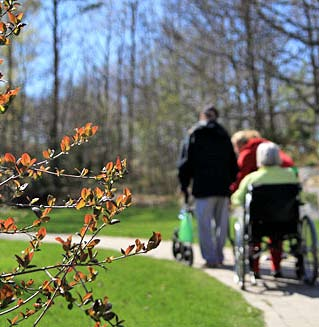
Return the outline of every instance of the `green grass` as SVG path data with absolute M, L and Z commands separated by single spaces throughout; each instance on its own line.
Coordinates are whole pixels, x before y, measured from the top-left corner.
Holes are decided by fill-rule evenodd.
M 174 229 L 178 227 L 180 222 L 178 218 L 179 207 L 175 204 L 167 204 L 167 205 L 143 207 L 135 206 L 129 207 L 116 217 L 120 219 L 121 223 L 106 227 L 100 235 L 144 238 L 148 239 L 152 234 L 153 231 L 160 231 L 164 240 L 171 240 Z M 51 215 L 51 220 L 46 226 L 48 233 L 62 233 L 73 234 L 79 230 L 83 222 L 83 218 L 87 210 L 63 209 L 57 209 L 52 211 Z M 30 209 L 5 210 L 0 211 L 0 218 L 4 218 L 10 215 L 18 220 L 19 226 L 31 224 L 35 217 Z M 198 242 L 197 229 L 197 223 L 195 217 L 193 220 L 193 227 L 194 243 Z M 319 237 L 319 220 L 315 220 L 315 226 Z M 231 226 L 234 222 L 233 216 L 230 220 Z M 232 239 L 233 237 L 233 229 L 230 228 Z M 229 241 L 227 241 L 227 246 L 229 246 Z
M 178 206 L 173 204 L 167 204 L 169 205 L 143 207 L 133 206 L 128 208 L 115 217 L 120 219 L 121 223 L 108 226 L 102 231 L 101 235 L 114 236 L 120 236 L 144 238 L 149 238 L 153 231 L 160 231 L 164 240 L 168 240 L 172 238 L 173 230 L 180 225 L 177 217 L 179 210 Z M 51 220 L 46 226 L 48 233 L 68 233 L 73 234 L 80 229 L 83 223 L 83 218 L 87 210 L 63 209 L 56 209 L 50 214 Z M 35 221 L 35 216 L 30 209 L 18 209 L 1 213 L 1 218 L 10 215 L 18 220 L 19 226 L 31 224 L 34 219 Z M 195 241 L 197 238 L 197 233 L 196 220 L 193 218 L 193 226 Z
M 144 256 L 138 256 L 121 261 L 113 262 L 107 271 L 102 270 L 92 287 L 97 297 L 108 296 L 116 313 L 126 321 L 124 325 L 128 327 L 165 327 L 169 326 L 198 327 L 262 327 L 264 324 L 261 312 L 247 304 L 239 293 L 220 283 L 200 270 L 190 268 L 176 262 L 152 259 Z M 95 324 L 77 308 L 68 310 L 64 301 L 57 299 L 55 306 L 51 308 L 39 326 L 78 326 L 89 327 Z M 7 254 L 1 260 L 1 271 L 15 266 L 14 255 L 26 246 L 20 242 L 0 241 L 0 251 Z M 58 251 L 57 245 L 49 244 L 44 244 L 45 249 L 37 254 L 33 262 L 44 265 L 56 258 Z M 115 252 L 100 250 L 99 255 L 103 258 Z M 6 318 L 0 316 L 0 327 L 8 326 Z M 22 326 L 31 327 L 32 322 L 27 320 Z M 7 318 L 11 318 L 16 314 L 12 314 Z

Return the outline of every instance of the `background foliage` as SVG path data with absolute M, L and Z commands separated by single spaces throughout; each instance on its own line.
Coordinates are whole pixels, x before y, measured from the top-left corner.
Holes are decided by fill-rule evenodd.
M 319 158 L 317 150 L 319 94 L 319 55 L 318 18 L 319 6 L 317 1 L 221 0 L 154 0 L 97 1 L 25 0 L 28 31 L 20 35 L 17 42 L 1 52 L 8 66 L 8 79 L 13 87 L 20 86 L 21 90 L 13 110 L 0 121 L 3 139 L 0 145 L 0 152 L 4 153 L 10 149 L 15 153 L 24 149 L 35 154 L 47 146 L 54 146 L 63 133 L 88 121 L 100 125 L 100 132 L 93 146 L 77 153 L 69 163 L 70 167 L 86 167 L 95 170 L 104 162 L 119 155 L 128 159 L 130 175 L 129 183 L 135 193 L 172 194 L 177 190 L 176 165 L 180 142 L 189 126 L 195 122 L 200 108 L 205 102 L 214 102 L 220 111 L 220 120 L 231 133 L 242 128 L 257 128 L 265 136 L 281 144 L 299 164 L 315 164 Z M 43 192 L 49 192 L 52 183 L 46 183 Z M 65 191 L 63 184 L 56 186 L 60 190 Z M 22 65 L 14 65 L 18 60 Z

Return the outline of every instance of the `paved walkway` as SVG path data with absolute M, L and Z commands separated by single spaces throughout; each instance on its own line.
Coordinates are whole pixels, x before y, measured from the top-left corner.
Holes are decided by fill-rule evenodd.
M 234 275 L 233 270 L 233 256 L 230 249 L 225 249 L 225 265 L 223 269 L 203 269 L 208 274 L 214 277 L 229 286 L 241 292 L 245 299 L 251 304 L 260 309 L 264 312 L 265 320 L 268 327 L 319 327 L 319 285 L 314 287 L 308 286 L 292 278 L 293 276 L 293 269 L 289 269 L 289 260 L 283 260 L 284 274 L 290 278 L 275 280 L 269 275 L 269 261 L 261 261 L 262 274 L 262 278 L 256 286 L 252 286 L 248 283 L 246 291 L 241 291 L 233 280 Z M 105 237 L 99 236 L 101 240 L 99 247 L 118 250 L 134 243 L 134 238 L 125 238 Z M 172 253 L 172 242 L 163 240 L 159 247 L 145 255 L 160 259 L 174 260 Z M 204 262 L 200 254 L 198 245 L 194 245 L 194 268 L 201 268 Z M 51 242 L 55 242 L 56 235 L 47 235 L 44 241 Z M 147 243 L 147 239 L 142 241 Z M 68 237 L 59 235 L 63 238 Z

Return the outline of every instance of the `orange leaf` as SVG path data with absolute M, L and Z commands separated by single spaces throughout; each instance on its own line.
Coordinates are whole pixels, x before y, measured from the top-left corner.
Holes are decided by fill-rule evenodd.
M 42 216 L 47 216 L 52 210 L 52 208 L 45 208 L 45 209 L 42 214 Z
M 96 187 L 94 191 L 95 194 L 98 199 L 101 199 L 104 194 L 104 192 L 98 187 Z
M 6 219 L 4 223 L 4 225 L 5 229 L 9 230 L 10 229 L 15 229 L 14 219 L 11 217 L 10 217 Z
M 130 247 L 129 245 L 125 251 L 125 254 L 126 256 L 130 254 L 134 248 L 136 246 L 134 245 L 130 245 Z
M 16 325 L 17 320 L 18 322 L 19 316 L 18 314 L 17 316 L 16 316 L 11 320 L 10 321 L 10 322 L 12 326 Z M 23 304 L 23 300 L 21 299 L 19 299 L 17 305 L 19 306 Z M 22 302 L 22 303 L 20 302 L 21 300 Z
M 92 135 L 91 131 L 92 123 L 87 123 L 84 127 L 85 131 L 85 135 L 87 136 L 91 136 Z
M 98 129 L 98 126 L 93 126 L 91 130 L 92 132 L 92 136 L 95 135 Z
M 21 162 L 23 166 L 28 166 L 32 165 L 35 161 L 33 160 L 35 160 L 34 158 L 31 162 L 31 158 L 29 154 L 27 153 L 23 153 L 21 157 Z
M 127 207 L 128 206 L 131 204 L 132 200 L 132 196 L 131 195 L 127 195 L 129 196 L 126 196 L 124 203 Z
M 86 200 L 91 194 L 91 189 L 89 188 L 83 188 L 81 191 L 81 195 L 82 199 Z
M 118 207 L 122 204 L 124 204 L 126 198 L 125 195 L 119 195 L 116 200 L 116 203 Z
M 83 237 L 84 237 L 85 233 L 86 233 L 87 229 L 86 227 L 82 227 L 80 231 L 80 236 Z
M 6 93 L 11 97 L 17 95 L 19 92 L 20 88 L 15 88 L 17 89 L 12 89 L 7 91 Z
M 106 208 L 111 214 L 116 212 L 117 211 L 117 207 L 113 201 L 107 201 L 106 204 Z
M 50 206 L 54 206 L 56 201 L 56 198 L 51 195 L 48 195 L 47 200 L 48 205 Z
M 51 158 L 50 157 L 50 154 L 48 150 L 44 150 L 42 153 L 44 158 L 47 159 Z
M 61 237 L 57 237 L 54 239 L 62 244 L 66 243 L 65 242 Z
M 75 281 L 71 281 L 69 284 L 70 287 L 73 287 L 79 283 Z
M 76 209 L 78 210 L 86 206 L 86 202 L 82 199 L 76 204 Z
M 70 249 L 72 238 L 72 236 L 69 236 L 67 239 L 67 241 L 65 241 L 60 237 L 56 237 L 55 240 L 61 243 L 63 248 L 65 251 L 69 251 Z
M 138 239 L 136 239 L 135 242 L 136 248 L 136 252 L 139 252 L 145 248 L 144 243 L 143 243 Z
M 42 287 L 43 290 L 50 291 L 50 292 L 54 291 L 54 290 L 50 284 L 50 281 L 47 281 L 47 280 L 43 282 Z
M 25 265 L 28 266 L 32 259 L 34 255 L 34 252 L 31 252 L 26 255 L 25 256 Z
M 64 136 L 60 144 L 60 149 L 61 147 L 62 152 L 66 152 L 70 150 L 70 137 L 68 136 Z
M 24 13 L 19 13 L 16 17 L 17 21 L 20 22 L 21 22 L 21 21 L 23 17 Z
M 15 163 L 16 161 L 15 157 L 10 153 L 6 153 L 4 157 L 5 162 L 10 162 Z
M 7 28 L 4 22 L 0 22 L 0 33 L 1 31 L 3 35 L 7 29 Z M 0 64 L 4 63 L 3 62 L 3 61 L 1 58 Z
M 108 162 L 105 167 L 107 173 L 110 173 L 112 170 L 114 166 L 113 162 Z
M 77 271 L 74 277 L 74 279 L 75 281 L 86 280 L 86 276 L 83 272 L 79 271 Z
M 116 162 L 115 168 L 119 171 L 123 170 L 122 169 L 122 165 L 121 161 L 119 157 L 117 157 Z
M 151 238 L 149 240 L 147 246 L 147 251 L 157 248 L 160 243 L 162 238 L 161 233 L 157 232 L 153 232 L 153 234 Z
M 41 240 L 46 236 L 46 228 L 43 227 L 39 229 L 37 233 L 37 237 L 40 241 Z
M 100 239 L 96 239 L 91 241 L 87 244 L 87 248 L 92 248 L 96 246 L 100 241 Z
M 42 221 L 39 219 L 37 219 L 33 221 L 32 226 L 36 227 L 37 226 L 41 225 Z
M 16 16 L 10 12 L 6 13 L 8 14 L 8 17 L 11 23 L 16 24 L 17 22 Z
M 84 223 L 87 225 L 89 225 L 93 219 L 93 215 L 91 214 L 86 214 L 84 218 Z
M 0 301 L 4 300 L 4 299 L 8 300 L 13 298 L 14 294 L 12 287 L 6 284 L 5 284 L 1 286 L 0 293 Z
M 33 285 L 34 281 L 33 279 L 30 279 L 27 283 L 26 285 L 29 286 Z
M 128 188 L 124 188 L 124 192 L 125 196 L 131 196 L 131 192 Z
M 93 293 L 85 293 L 87 294 L 83 297 L 82 301 L 84 302 L 92 298 Z
M 37 311 L 28 309 L 27 310 L 25 314 L 25 316 L 29 317 L 30 316 L 32 315 Z

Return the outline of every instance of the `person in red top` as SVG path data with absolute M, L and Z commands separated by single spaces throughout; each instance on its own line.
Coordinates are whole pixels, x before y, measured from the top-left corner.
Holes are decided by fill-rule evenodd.
M 237 160 L 239 171 L 237 174 L 235 182 L 232 183 L 230 187 L 231 193 L 235 192 L 238 188 L 241 181 L 246 175 L 252 172 L 257 170 L 256 157 L 256 151 L 259 144 L 266 142 L 270 142 L 268 139 L 262 138 L 258 131 L 252 130 L 243 130 L 235 133 L 231 138 L 235 151 L 238 155 Z M 294 163 L 291 157 L 281 150 L 279 153 L 281 161 L 281 167 L 294 167 Z

